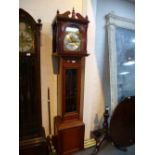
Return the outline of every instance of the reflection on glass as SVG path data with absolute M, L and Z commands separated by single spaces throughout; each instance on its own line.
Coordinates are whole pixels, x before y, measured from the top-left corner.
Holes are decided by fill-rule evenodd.
M 129 74 L 129 72 L 120 72 L 119 75 L 125 75 Z
M 76 111 L 77 99 L 77 69 L 66 69 L 66 112 L 71 112 Z
M 135 39 L 136 38 L 132 39 L 132 42 L 135 43 Z
M 120 102 L 124 97 L 131 96 L 135 96 L 135 31 L 126 29 L 118 27 L 116 29 L 116 39 L 117 57 L 117 78 L 118 96 L 118 102 Z
M 133 61 L 128 61 L 123 63 L 124 66 L 130 66 L 135 64 L 135 61 L 131 60 Z
M 65 31 L 67 32 L 78 33 L 79 33 L 79 29 L 75 27 L 66 27 Z

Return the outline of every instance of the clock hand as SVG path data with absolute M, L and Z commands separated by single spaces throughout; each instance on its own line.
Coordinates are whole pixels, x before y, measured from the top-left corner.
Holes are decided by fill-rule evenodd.
M 71 43 L 72 41 L 71 36 L 70 38 L 70 34 L 67 38 L 68 42 Z
M 73 40 L 72 34 L 70 34 L 70 38 L 71 42 L 75 42 Z

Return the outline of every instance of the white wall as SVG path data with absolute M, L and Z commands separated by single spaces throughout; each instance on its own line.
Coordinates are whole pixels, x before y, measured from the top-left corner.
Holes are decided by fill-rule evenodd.
M 51 105 L 52 123 L 51 121 L 53 131 L 53 117 L 57 115 L 57 76 L 54 72 L 53 66 L 52 51 L 52 37 L 51 24 L 56 14 L 57 8 L 62 13 L 68 10 L 72 11 L 73 6 L 76 12 L 78 12 L 84 15 L 88 15 L 90 22 L 88 30 L 88 46 L 87 44 L 88 53 L 90 53 L 90 56 L 86 58 L 85 67 L 85 73 L 84 96 L 84 113 L 83 118 L 85 125 L 85 139 L 90 138 L 90 131 L 96 128 L 101 126 L 102 122 L 102 117 L 104 110 L 104 106 L 110 104 L 110 98 L 109 72 L 107 44 L 107 39 L 105 27 L 105 15 L 112 11 L 114 11 L 117 15 L 134 19 L 134 5 L 124 0 L 64 0 L 29 0 L 19 0 L 19 7 L 24 9 L 29 12 L 36 21 L 39 17 L 42 21 L 43 25 L 41 33 L 42 38 L 41 43 L 41 79 L 42 101 L 42 111 L 43 125 L 45 128 L 46 134 L 48 134 L 48 119 L 47 92 L 48 86 L 50 89 Z
M 89 27 L 88 40 L 88 52 L 89 50 L 91 54 L 86 60 L 85 84 L 84 109 L 84 121 L 86 125 L 85 137 L 87 140 L 90 136 L 90 131 L 102 126 L 103 118 L 103 114 L 105 106 L 106 105 L 110 106 L 110 85 L 109 64 L 109 59 L 107 43 L 107 39 L 105 15 L 106 15 L 110 12 L 113 12 L 120 16 L 125 17 L 132 19 L 134 19 L 135 12 L 134 8 L 135 10 L 134 4 L 124 0 L 98 0 L 97 3 L 96 9 L 96 25 L 90 27 L 91 23 L 90 23 Z M 92 10 L 91 9 L 90 5 L 88 5 L 89 10 L 87 10 L 88 17 L 92 19 L 93 19 L 93 13 L 91 12 L 95 12 L 94 5 L 92 5 Z M 95 28 L 95 36 L 94 36 L 92 35 L 93 31 L 92 27 L 93 28 Z M 90 1 L 88 0 L 89 2 L 88 4 L 91 2 L 93 4 L 94 1 Z M 94 40 L 93 36 L 94 37 L 95 37 L 95 42 Z M 89 22 L 95 22 L 95 21 L 91 21 Z

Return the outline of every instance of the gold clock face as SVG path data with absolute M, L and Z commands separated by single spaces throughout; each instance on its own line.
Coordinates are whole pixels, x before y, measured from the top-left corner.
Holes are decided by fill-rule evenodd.
M 31 26 L 23 22 L 20 22 L 19 27 L 19 51 L 22 52 L 34 52 L 34 35 L 32 31 Z
M 67 27 L 65 30 L 64 45 L 64 50 L 67 51 L 80 51 L 81 42 L 80 37 L 80 33 L 78 28 L 72 27 Z

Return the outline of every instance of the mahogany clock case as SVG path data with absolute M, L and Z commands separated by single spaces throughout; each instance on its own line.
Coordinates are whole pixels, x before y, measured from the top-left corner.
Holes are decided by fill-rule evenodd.
M 47 154 L 47 148 L 45 136 L 44 129 L 42 126 L 41 102 L 41 97 L 40 64 L 40 31 L 42 26 L 41 21 L 42 20 L 38 20 L 38 23 L 34 20 L 32 16 L 24 10 L 20 8 L 19 13 L 19 49 L 19 151 L 20 155 L 25 155 L 27 154 L 32 155 L 36 155 Z
M 82 72 L 84 65 L 82 64 L 85 57 L 89 55 L 87 52 L 87 30 L 89 21 L 87 17 L 88 16 L 84 17 L 78 13 L 75 13 L 74 8 L 72 12 L 68 11 L 62 14 L 60 14 L 58 10 L 54 20 L 52 24 L 53 36 L 53 56 L 57 56 L 59 60 L 58 62 L 59 67 L 58 82 L 58 116 L 55 117 L 54 122 L 54 137 L 58 155 L 69 155 L 76 151 L 78 151 L 84 148 L 84 136 L 85 126 L 82 119 L 82 107 L 81 98 L 82 92 L 81 90 L 83 82 L 82 81 L 82 77 L 83 73 Z
M 60 105 L 62 110 L 59 114 L 62 116 L 63 120 L 69 120 L 76 119 L 80 119 L 80 107 L 81 89 L 81 60 L 77 59 L 76 59 L 62 58 L 64 59 L 60 59 L 60 75 L 62 79 L 60 88 L 58 88 L 60 91 L 62 98 L 61 103 L 57 106 L 59 107 Z
M 80 119 L 81 102 L 81 77 L 82 67 L 84 67 L 82 64 L 82 59 L 86 56 L 88 56 L 87 51 L 87 30 L 89 21 L 88 20 L 88 16 L 84 17 L 78 13 L 75 13 L 74 9 L 73 9 L 71 14 L 69 10 L 62 14 L 60 14 L 58 10 L 55 18 L 52 24 L 53 36 L 53 56 L 57 56 L 59 57 L 59 61 L 58 86 L 58 115 L 62 116 L 63 121 L 64 120 L 69 120 Z M 79 35 L 80 39 L 80 41 L 75 37 L 72 38 L 70 35 Z M 66 38 L 69 40 L 67 44 L 72 47 L 68 47 L 65 44 Z M 66 28 L 69 29 L 67 33 L 66 35 Z M 77 31 L 78 28 L 78 33 Z M 67 51 L 66 50 L 67 47 Z
M 53 34 L 53 51 L 55 55 L 60 55 L 64 56 L 68 55 L 77 56 L 87 56 L 87 30 L 89 21 L 88 20 L 87 16 L 85 17 L 81 16 L 79 13 L 75 13 L 74 9 L 72 12 L 72 14 L 68 11 L 62 14 L 59 13 L 59 11 L 57 11 L 57 14 L 52 24 Z M 71 46 L 73 46 L 73 48 L 66 48 L 65 44 L 66 40 L 65 39 L 71 40 L 67 43 Z M 71 15 L 71 17 L 70 18 L 70 13 Z M 73 45 L 74 43 L 74 47 Z M 67 32 L 68 31 L 70 32 Z M 68 38 L 69 37 L 71 38 Z

